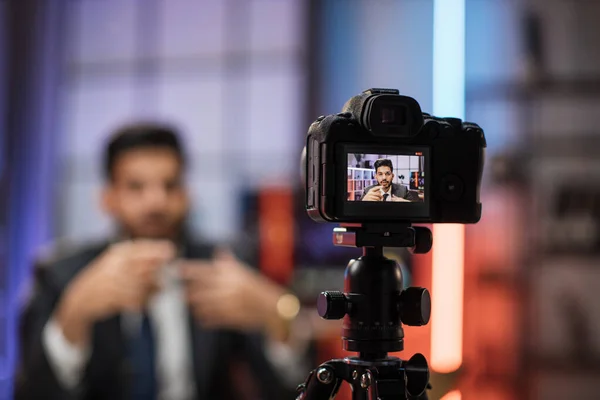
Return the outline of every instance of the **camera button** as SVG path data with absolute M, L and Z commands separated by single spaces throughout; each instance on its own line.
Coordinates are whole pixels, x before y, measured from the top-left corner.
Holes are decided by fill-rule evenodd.
M 447 175 L 441 179 L 440 195 L 443 199 L 447 201 L 454 202 L 460 200 L 464 192 L 464 184 L 461 178 L 455 175 Z
M 442 125 L 444 126 L 440 126 L 439 135 L 440 138 L 451 138 L 455 136 L 455 129 L 450 125 Z
M 460 131 L 462 128 L 462 120 L 458 118 L 454 118 L 448 117 L 443 119 L 450 124 L 453 128 Z

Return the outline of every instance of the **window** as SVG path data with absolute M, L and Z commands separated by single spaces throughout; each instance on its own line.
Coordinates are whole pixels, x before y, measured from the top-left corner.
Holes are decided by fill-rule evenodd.
M 131 0 L 81 0 L 69 3 L 69 53 L 65 70 L 62 157 L 63 166 L 60 236 L 85 237 L 107 234 L 110 224 L 97 207 L 97 192 L 101 184 L 100 158 L 107 134 L 118 125 L 135 119 L 154 119 L 175 124 L 182 131 L 191 162 L 189 178 L 194 202 L 193 225 L 201 232 L 218 239 L 229 239 L 238 228 L 237 197 L 245 187 L 264 184 L 298 185 L 299 138 L 304 134 L 307 126 L 300 126 L 303 114 L 305 77 L 303 61 L 305 1 L 297 0 L 209 1 L 187 0 L 139 2 Z M 227 168 L 233 178 L 225 182 L 214 171 Z

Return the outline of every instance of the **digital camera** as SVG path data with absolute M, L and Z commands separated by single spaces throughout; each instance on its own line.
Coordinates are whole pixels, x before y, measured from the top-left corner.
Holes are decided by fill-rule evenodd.
M 304 165 L 307 212 L 312 219 L 319 222 L 359 223 L 374 222 L 440 223 L 477 223 L 481 216 L 480 190 L 486 145 L 484 131 L 476 124 L 462 121 L 456 118 L 440 118 L 424 113 L 415 99 L 401 95 L 394 89 L 369 89 L 351 99 L 345 104 L 341 113 L 320 117 L 311 124 L 307 136 Z

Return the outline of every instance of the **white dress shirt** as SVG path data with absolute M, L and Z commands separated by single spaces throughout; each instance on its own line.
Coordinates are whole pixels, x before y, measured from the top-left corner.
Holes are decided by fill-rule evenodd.
M 149 304 L 149 316 L 156 336 L 157 376 L 159 390 L 158 399 L 173 400 L 187 400 L 195 398 L 196 390 L 193 374 L 192 344 L 188 324 L 188 313 L 182 285 L 176 275 L 173 266 L 167 266 L 162 269 L 162 284 L 160 292 L 154 295 Z M 91 353 L 91 348 L 77 348 L 65 338 L 61 329 L 54 319 L 50 319 L 44 328 L 42 340 L 49 363 L 59 382 L 68 390 L 74 390 L 80 382 Z M 303 355 L 310 338 L 297 338 L 294 348 L 283 344 L 268 342 L 265 350 L 267 358 L 281 374 L 278 378 L 292 384 L 302 381 L 307 370 L 306 359 Z M 122 317 L 122 329 L 126 335 L 132 335 L 141 323 L 141 314 L 128 313 Z
M 186 304 L 183 297 L 184 292 L 172 266 L 166 266 L 161 271 L 162 284 L 161 291 L 154 295 L 149 304 L 149 316 L 155 333 L 156 341 L 157 356 L 156 371 L 159 389 L 158 399 L 179 400 L 187 400 L 195 398 L 195 382 L 193 376 L 193 361 L 191 355 L 191 341 Z M 90 356 L 90 349 L 76 347 L 66 339 L 56 321 L 51 319 L 44 328 L 43 337 L 43 344 L 51 366 L 59 381 L 68 389 L 75 389 L 81 380 L 83 372 Z M 126 335 L 133 335 L 135 330 L 139 330 L 142 315 L 133 313 L 123 314 L 122 323 L 122 329 Z
M 382 202 L 383 200 L 383 195 L 388 194 L 387 198 L 384 200 L 387 202 L 391 202 L 392 200 L 392 186 L 390 185 L 388 192 L 385 192 L 382 186 L 380 189 L 380 190 L 382 197 Z

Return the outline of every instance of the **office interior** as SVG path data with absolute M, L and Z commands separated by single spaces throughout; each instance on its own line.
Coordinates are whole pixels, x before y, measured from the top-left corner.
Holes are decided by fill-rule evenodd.
M 405 350 L 395 355 L 407 359 L 416 352 L 424 354 L 432 367 L 430 400 L 595 399 L 600 388 L 600 304 L 594 296 L 600 288 L 600 137 L 595 116 L 600 103 L 599 1 L 529 0 L 220 0 L 106 0 L 0 0 L 0 182 L 2 186 L 0 244 L 0 399 L 11 399 L 19 350 L 18 327 L 20 310 L 31 288 L 33 259 L 57 244 L 76 243 L 108 235 L 113 227 L 97 201 L 103 183 L 101 152 L 108 134 L 121 124 L 139 120 L 159 120 L 175 125 L 182 133 L 190 161 L 186 176 L 193 198 L 190 225 L 199 236 L 223 243 L 251 237 L 256 243 L 255 265 L 264 276 L 293 290 L 306 308 L 313 307 L 321 290 L 343 290 L 344 270 L 350 260 L 361 256 L 361 249 L 332 246 L 332 224 L 314 223 L 306 213 L 299 160 L 308 127 L 318 116 L 338 113 L 349 98 L 371 87 L 395 88 L 418 101 L 424 113 L 450 113 L 482 126 L 488 143 L 481 187 L 482 221 L 446 232 L 438 225 L 428 225 L 434 232 L 433 250 L 416 256 L 403 249 L 386 249 L 386 254 L 401 264 L 407 284 L 429 288 L 435 310 L 428 326 L 405 328 Z M 315 366 L 328 359 L 352 355 L 343 349 L 338 326 L 315 339 L 312 356 Z M 335 399 L 352 398 L 346 384 Z

